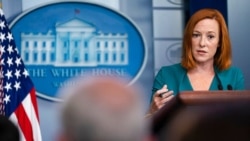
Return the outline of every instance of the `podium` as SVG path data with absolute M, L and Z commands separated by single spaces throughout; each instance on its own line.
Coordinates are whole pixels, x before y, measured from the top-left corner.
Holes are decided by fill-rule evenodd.
M 230 119 L 230 123 L 227 123 L 228 129 L 226 134 L 233 132 L 234 128 L 231 129 L 231 123 L 239 123 L 242 130 L 248 130 L 247 133 L 250 134 L 250 90 L 235 91 L 229 90 L 227 91 L 185 91 L 181 92 L 176 96 L 172 99 L 163 107 L 158 111 L 155 114 L 152 118 L 151 130 L 153 135 L 160 136 L 165 132 L 169 132 L 165 135 L 170 134 L 169 131 L 175 128 L 179 130 L 183 130 L 185 128 L 191 128 L 187 130 L 191 130 L 197 121 L 202 126 L 205 122 L 207 127 L 211 125 L 211 127 L 216 131 L 218 129 L 222 130 L 220 135 L 215 134 L 219 137 L 222 136 L 221 140 L 225 139 L 223 133 L 222 126 L 218 125 L 218 127 L 213 127 L 212 126 L 217 126 L 217 124 L 208 124 L 209 121 L 217 122 L 219 118 L 225 121 Z M 250 135 L 243 136 L 241 134 L 240 136 L 250 139 Z M 198 131 L 202 132 L 205 127 L 201 127 Z M 212 132 L 210 140 L 214 140 Z M 244 128 L 246 124 L 249 127 Z M 236 129 L 244 133 L 246 132 Z M 248 117 L 247 119 L 244 117 Z M 218 123 L 222 123 L 221 121 Z

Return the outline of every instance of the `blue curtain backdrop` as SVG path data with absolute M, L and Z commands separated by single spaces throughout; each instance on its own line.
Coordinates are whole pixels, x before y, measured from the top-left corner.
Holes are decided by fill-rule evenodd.
M 219 10 L 223 15 L 226 21 L 226 23 L 228 23 L 228 19 L 227 12 L 228 11 L 227 6 L 227 0 L 186 0 L 184 1 L 185 11 L 185 22 L 187 23 L 188 20 L 193 13 L 200 9 L 205 8 L 213 8 Z

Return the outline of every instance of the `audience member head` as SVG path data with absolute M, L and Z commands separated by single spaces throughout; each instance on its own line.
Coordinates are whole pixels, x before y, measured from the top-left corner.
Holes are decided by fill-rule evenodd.
M 193 31 L 196 24 L 202 20 L 207 19 L 211 19 L 216 20 L 219 26 L 219 43 L 217 51 L 214 57 L 214 63 L 217 68 L 221 70 L 224 70 L 230 67 L 231 63 L 231 43 L 226 23 L 223 16 L 218 10 L 214 9 L 201 9 L 192 15 L 187 24 L 184 33 L 182 49 L 182 58 L 181 62 L 183 66 L 184 67 L 189 70 L 189 69 L 193 69 L 196 65 L 196 62 L 192 54 L 192 41 Z
M 6 117 L 2 115 L 0 115 L 0 141 L 19 141 L 20 139 L 19 131 L 17 126 L 10 120 Z
M 97 77 L 93 78 L 73 80 L 77 83 L 74 87 L 65 89 L 66 88 L 61 89 L 60 95 L 67 95 L 63 104 L 62 111 L 62 127 L 63 133 L 60 139 L 66 141 L 81 141 L 85 140 L 90 141 L 140 141 L 144 139 L 148 133 L 148 127 L 146 120 L 144 119 L 145 107 L 140 91 L 137 87 L 127 86 L 127 83 L 121 79 L 108 77 Z

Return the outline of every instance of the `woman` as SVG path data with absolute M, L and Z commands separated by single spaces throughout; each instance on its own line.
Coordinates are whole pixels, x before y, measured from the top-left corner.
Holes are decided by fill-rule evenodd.
M 161 68 L 155 78 L 153 86 L 153 94 L 151 106 L 149 112 L 150 115 L 160 109 L 165 103 L 171 99 L 181 91 L 212 90 L 244 90 L 244 80 L 242 72 L 237 68 L 231 66 L 231 46 L 230 39 L 226 23 L 221 13 L 214 9 L 201 9 L 194 14 L 190 19 L 186 26 L 184 33 L 182 49 L 182 58 L 181 63 L 176 64 L 169 66 L 165 66 Z

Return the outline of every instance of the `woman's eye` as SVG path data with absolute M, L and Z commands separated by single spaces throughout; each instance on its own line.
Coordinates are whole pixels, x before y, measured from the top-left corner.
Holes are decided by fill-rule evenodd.
M 194 33 L 193 32 L 192 37 L 199 37 L 201 35 Z
M 214 36 L 212 35 L 208 35 L 209 40 L 210 39 L 214 38 Z

